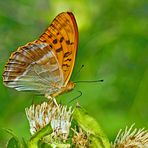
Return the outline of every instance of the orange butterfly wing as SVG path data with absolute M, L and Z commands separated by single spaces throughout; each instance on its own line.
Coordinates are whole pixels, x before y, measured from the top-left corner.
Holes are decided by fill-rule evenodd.
M 62 87 L 66 87 L 71 75 L 74 66 L 76 53 L 78 44 L 78 30 L 76 22 L 74 16 L 71 12 L 63 12 L 57 16 L 47 30 L 41 35 L 39 39 L 29 43 L 24 46 L 18 48 L 16 52 L 12 53 L 5 67 L 3 75 L 3 81 L 6 86 L 14 88 L 18 90 L 31 90 L 39 92 L 42 94 L 49 92 L 48 95 L 53 94 L 59 92 Z
M 53 50 L 63 71 L 64 77 L 64 83 L 65 81 L 64 87 L 67 84 L 71 76 L 73 69 L 75 61 L 76 54 L 78 46 L 78 30 L 76 22 L 74 16 L 71 12 L 66 12 L 59 14 L 53 21 L 49 28 L 44 32 L 36 42 L 37 43 L 39 43 L 44 42 L 49 44 L 51 48 L 52 52 Z

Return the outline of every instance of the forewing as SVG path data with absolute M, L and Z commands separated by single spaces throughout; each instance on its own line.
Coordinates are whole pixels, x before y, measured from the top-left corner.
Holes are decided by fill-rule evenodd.
M 64 12 L 60 14 L 53 20 L 53 21 L 51 25 L 49 27 L 40 37 L 36 42 L 36 43 L 40 43 L 44 42 L 48 44 L 50 44 L 49 45 L 56 56 L 63 72 L 64 78 L 64 82 L 63 86 L 66 86 L 71 76 L 75 61 L 76 54 L 78 43 L 78 30 L 76 22 L 74 16 L 71 12 Z

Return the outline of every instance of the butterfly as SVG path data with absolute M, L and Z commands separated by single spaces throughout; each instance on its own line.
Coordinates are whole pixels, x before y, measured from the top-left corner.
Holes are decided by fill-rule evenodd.
M 73 82 L 69 81 L 72 73 L 75 61 L 78 44 L 78 29 L 76 21 L 74 15 L 70 12 L 64 12 L 57 15 L 45 32 L 36 40 L 18 48 L 15 52 L 12 53 L 8 61 L 5 66 L 3 74 L 3 79 L 4 85 L 8 87 L 13 88 L 19 91 L 33 91 L 42 95 L 55 97 L 64 92 L 69 91 L 73 89 L 75 85 Z

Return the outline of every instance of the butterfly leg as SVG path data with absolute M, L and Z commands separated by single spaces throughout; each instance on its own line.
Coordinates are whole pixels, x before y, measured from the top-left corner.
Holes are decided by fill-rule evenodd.
M 51 95 L 51 97 L 55 97 L 54 98 L 61 94 L 63 91 L 58 91 L 60 92 L 57 92 Z
M 49 101 L 51 101 L 58 107 L 57 101 L 56 101 L 55 97 L 51 96 L 47 94 L 45 94 L 45 96 L 48 100 L 49 98 Z

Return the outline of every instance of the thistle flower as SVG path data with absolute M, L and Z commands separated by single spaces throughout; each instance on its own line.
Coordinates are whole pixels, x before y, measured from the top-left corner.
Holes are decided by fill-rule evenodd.
M 112 143 L 112 148 L 148 148 L 148 131 L 146 130 L 143 129 L 145 128 L 139 129 L 133 129 L 134 123 L 130 128 L 126 127 L 125 129 L 126 130 L 122 132 L 122 130 L 120 130 L 113 144 Z
M 84 148 L 89 147 L 89 142 L 88 135 L 84 133 L 82 129 L 79 127 L 79 131 L 77 133 L 76 129 L 72 129 L 74 133 L 74 135 L 72 139 L 72 141 L 73 145 L 77 148 Z
M 50 123 L 53 131 L 54 132 L 50 135 L 55 138 L 57 137 L 63 140 L 67 140 L 68 137 L 71 124 L 71 116 L 73 112 L 72 108 L 71 107 L 69 108 L 66 106 L 58 105 L 54 103 L 56 102 L 50 101 L 49 103 L 45 102 L 37 106 L 33 104 L 33 105 L 28 108 L 25 109 L 27 118 L 29 122 L 30 126 L 30 131 L 32 135 L 34 134 L 42 128 L 46 126 L 46 125 Z

